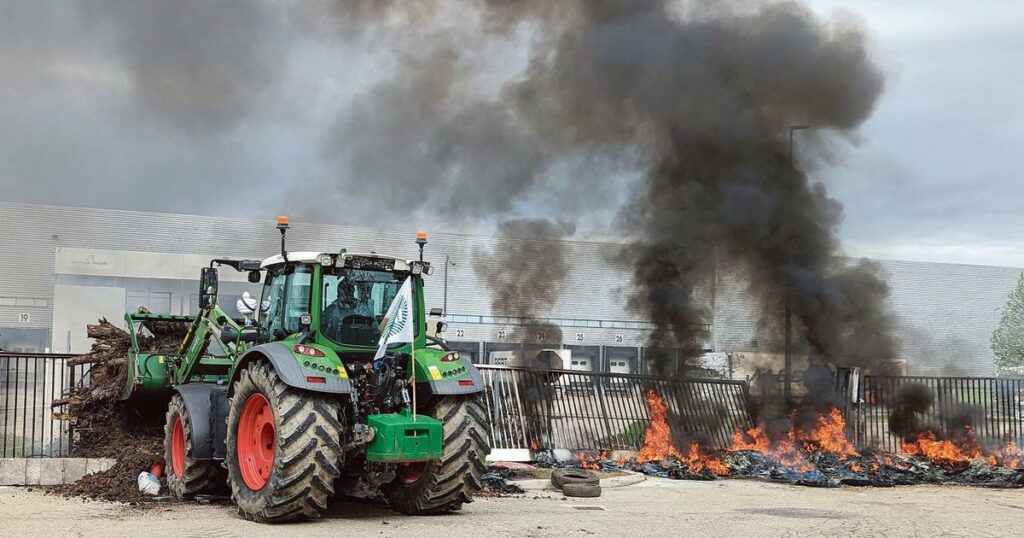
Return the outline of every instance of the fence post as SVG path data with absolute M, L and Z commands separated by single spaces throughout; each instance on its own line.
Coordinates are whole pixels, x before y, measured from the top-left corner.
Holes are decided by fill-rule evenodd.
M 67 420 L 68 428 L 68 453 L 65 455 L 69 456 L 73 453 L 74 445 L 74 427 L 73 420 Z M 75 369 L 74 365 L 68 365 L 67 361 L 64 362 L 64 367 L 69 369 L 69 378 L 68 393 L 70 394 L 76 385 L 75 378 Z
M 605 385 L 602 381 L 600 377 L 598 377 L 598 392 L 597 394 L 603 420 L 606 430 L 605 438 L 610 439 L 613 435 L 609 416 L 605 399 L 606 399 Z M 597 444 L 598 445 L 597 449 L 600 450 L 604 448 L 601 444 L 599 438 Z

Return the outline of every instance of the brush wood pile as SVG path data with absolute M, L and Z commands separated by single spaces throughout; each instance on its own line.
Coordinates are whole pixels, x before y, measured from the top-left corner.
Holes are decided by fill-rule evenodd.
M 149 470 L 150 464 L 163 458 L 163 429 L 165 402 L 161 399 L 150 405 L 117 400 L 128 380 L 127 359 L 131 343 L 129 333 L 104 319 L 87 326 L 87 335 L 94 340 L 88 353 L 68 359 L 68 366 L 89 365 L 87 374 L 80 377 L 67 393 L 52 403 L 53 417 L 68 422 L 74 433 L 71 455 L 75 457 L 92 457 L 115 458 L 118 462 L 108 471 L 85 476 L 76 483 L 55 487 L 53 491 L 63 494 L 122 501 L 136 502 L 149 499 L 137 491 L 136 480 L 139 472 Z M 184 322 L 143 321 L 137 335 L 140 352 L 175 354 L 190 325 Z M 143 307 L 138 313 L 149 313 Z

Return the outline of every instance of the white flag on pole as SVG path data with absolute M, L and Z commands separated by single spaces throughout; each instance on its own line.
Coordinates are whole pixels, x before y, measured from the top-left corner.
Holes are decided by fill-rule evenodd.
M 378 350 L 373 360 L 375 360 L 385 355 L 387 347 L 391 344 L 412 342 L 414 337 L 414 327 L 412 281 L 411 277 L 407 277 L 392 302 L 385 316 L 387 322 L 383 327 Z

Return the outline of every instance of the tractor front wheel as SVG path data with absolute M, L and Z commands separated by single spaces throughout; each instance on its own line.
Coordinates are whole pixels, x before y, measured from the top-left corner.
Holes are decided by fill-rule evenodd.
M 441 459 L 427 462 L 407 463 L 398 466 L 395 480 L 384 487 L 383 492 L 392 507 L 405 514 L 430 514 L 459 510 L 464 503 L 472 502 L 472 496 L 481 489 L 481 478 L 486 469 L 485 459 L 490 450 L 487 439 L 486 410 L 479 395 L 443 397 L 431 403 L 427 414 L 443 422 L 443 441 Z
M 171 399 L 166 416 L 164 446 L 166 478 L 169 490 L 177 499 L 189 499 L 200 493 L 216 492 L 225 482 L 223 469 L 216 461 L 207 459 L 201 460 L 194 458 L 191 419 L 181 396 L 176 393 Z
M 287 386 L 267 361 L 257 361 L 241 373 L 229 404 L 226 459 L 233 500 L 244 518 L 260 522 L 279 522 L 319 517 L 334 492 L 333 483 L 340 473 L 343 455 L 340 442 L 343 432 L 339 402 Z

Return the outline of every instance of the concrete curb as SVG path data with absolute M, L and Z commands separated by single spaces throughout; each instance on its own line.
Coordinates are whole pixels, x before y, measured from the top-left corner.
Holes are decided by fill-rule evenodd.
M 107 458 L 0 458 L 0 486 L 21 485 L 27 486 L 64 484 L 75 482 L 85 475 L 106 470 L 113 466 L 116 460 Z
M 600 479 L 600 486 L 606 489 L 627 486 L 642 482 L 646 479 L 646 475 L 637 472 L 629 471 L 622 471 L 628 473 L 625 475 Z M 529 479 L 527 480 L 510 480 L 509 482 L 517 485 L 525 490 L 530 491 L 546 490 L 549 491 L 561 491 L 552 485 L 549 479 Z

